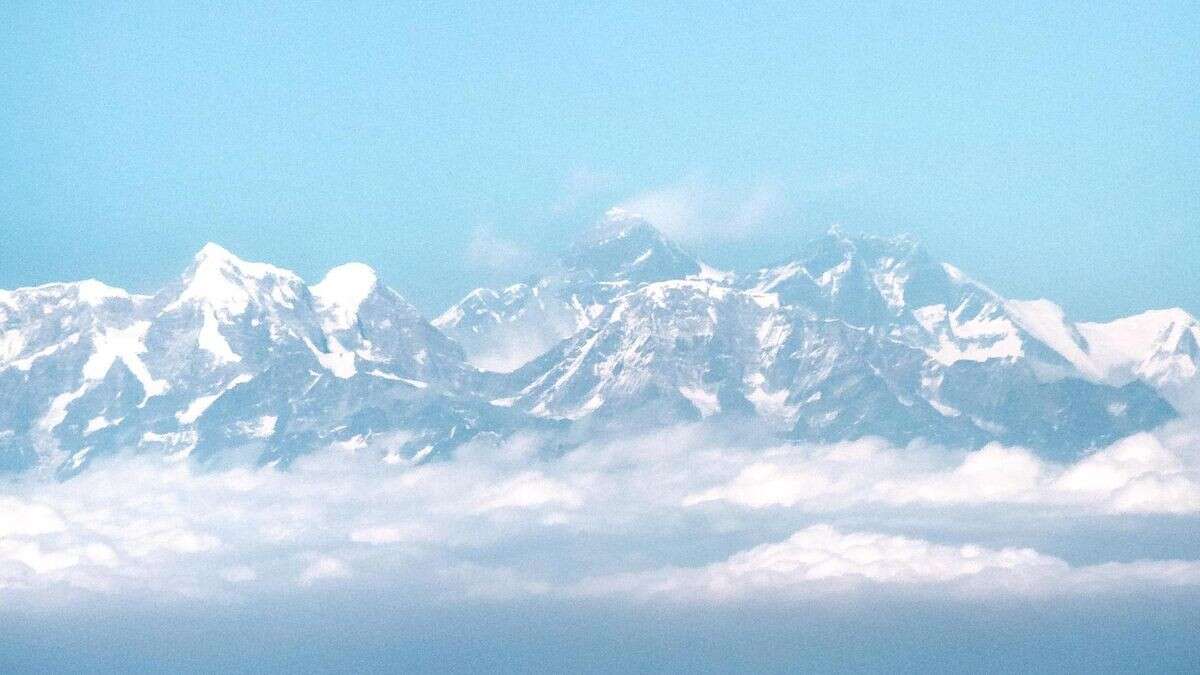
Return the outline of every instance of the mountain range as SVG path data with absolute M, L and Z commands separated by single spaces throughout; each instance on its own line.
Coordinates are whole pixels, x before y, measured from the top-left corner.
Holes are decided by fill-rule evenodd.
M 352 452 L 369 446 L 386 463 L 415 463 L 451 456 L 457 446 L 482 434 L 497 438 L 531 430 L 561 439 L 562 448 L 584 436 L 700 420 L 796 441 L 831 441 L 878 435 L 898 444 L 916 441 L 971 448 L 993 441 L 1023 445 L 1051 458 L 1068 458 L 1182 415 L 1200 413 L 1200 322 L 1181 309 L 1156 310 L 1106 323 L 1073 322 L 1050 300 L 1007 300 L 951 265 L 937 261 L 912 237 L 848 236 L 834 229 L 769 268 L 745 272 L 717 271 L 669 240 L 638 215 L 613 209 L 544 273 L 503 289 L 477 289 L 430 322 L 367 266 L 353 263 L 333 268 L 315 285 L 272 265 L 244 261 L 214 243 L 204 246 L 180 277 L 153 295 L 135 295 L 93 280 L 0 291 L 0 468 L 69 477 L 99 458 L 123 451 L 151 452 L 203 462 L 287 463 L 307 452 L 332 447 Z

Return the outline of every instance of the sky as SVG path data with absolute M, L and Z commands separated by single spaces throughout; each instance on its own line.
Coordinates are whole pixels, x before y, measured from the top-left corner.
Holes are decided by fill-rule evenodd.
M 752 268 L 779 260 L 834 222 L 851 232 L 917 234 L 932 252 L 1012 298 L 1050 297 L 1079 319 L 1104 319 L 1153 307 L 1178 306 L 1200 314 L 1200 7 L 1194 3 L 947 6 L 888 2 L 842 15 L 833 6 L 640 3 L 554 4 L 256 3 L 233 7 L 186 3 L 6 3 L 0 9 L 0 288 L 92 277 L 136 291 L 154 290 L 179 273 L 205 241 L 217 241 L 246 259 L 271 261 L 316 282 L 327 268 L 351 259 L 366 262 L 428 314 L 436 314 L 474 286 L 511 283 L 534 271 L 613 205 L 637 206 L 704 259 L 725 268 Z

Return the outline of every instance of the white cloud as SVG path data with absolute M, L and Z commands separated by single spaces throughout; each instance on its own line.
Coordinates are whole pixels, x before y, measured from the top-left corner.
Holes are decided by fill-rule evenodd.
M 550 505 L 556 505 L 568 508 L 577 508 L 583 503 L 578 494 L 562 483 L 546 477 L 541 472 L 531 471 L 521 473 L 489 489 L 477 502 L 479 511 L 489 511 L 508 508 L 527 509 Z
M 863 586 L 935 586 L 942 591 L 965 594 L 1057 594 L 1067 592 L 1126 591 L 1139 586 L 1164 587 L 1200 585 L 1200 561 L 1132 562 L 1073 567 L 1063 560 L 1026 547 L 989 548 L 976 545 L 945 545 L 914 538 L 870 532 L 843 532 L 827 524 L 818 524 L 797 532 L 784 541 L 760 545 L 735 554 L 722 561 L 698 568 L 665 568 L 647 572 L 589 579 L 578 586 L 577 592 L 586 595 L 622 593 L 639 596 L 667 595 L 682 599 L 729 601 L 752 595 L 778 599 L 787 595 L 812 596 L 857 589 Z
M 612 189 L 616 182 L 613 175 L 585 166 L 579 166 L 570 170 L 562 182 L 560 197 L 551 206 L 551 213 L 562 215 L 573 211 L 589 200 Z
M 393 527 L 369 527 L 352 532 L 350 536 L 350 540 L 358 543 L 377 544 L 375 545 L 396 543 L 405 540 L 405 534 L 401 529 Z
M 1110 511 L 1124 513 L 1192 513 L 1200 511 L 1200 484 L 1193 444 L 1191 454 L 1186 448 L 1176 449 L 1167 448 L 1155 435 L 1144 433 L 1124 439 L 1068 468 L 1054 483 L 1055 489 L 1084 498 L 1104 498 Z
M 0 601 L 16 594 L 36 603 L 75 593 L 162 599 L 301 592 L 335 579 L 340 584 L 376 584 L 449 598 L 592 594 L 639 595 L 678 588 L 681 594 L 727 593 L 730 598 L 775 588 L 805 589 L 855 580 L 884 585 L 951 586 L 960 590 L 996 583 L 1003 593 L 1057 585 L 1085 593 L 1195 583 L 1194 550 L 1181 540 L 1176 561 L 1106 564 L 1136 558 L 1141 539 L 1119 514 L 1138 513 L 1143 524 L 1200 518 L 1197 432 L 1185 425 L 1131 437 L 1068 465 L 1046 461 L 1023 449 L 994 445 L 969 453 L 917 446 L 897 448 L 875 439 L 823 445 L 742 446 L 721 441 L 729 432 L 698 423 L 608 442 L 590 441 L 565 454 L 548 452 L 536 435 L 467 444 L 454 461 L 415 466 L 384 464 L 387 447 L 372 444 L 350 453 L 331 448 L 300 460 L 290 470 L 235 468 L 207 470 L 153 456 L 113 458 L 62 484 L 28 477 L 6 483 L 0 507 Z M 1088 565 L 1069 564 L 1062 551 L 1043 552 L 1057 532 L 1095 542 Z M 1160 533 L 1145 535 L 1150 558 L 1166 558 Z
M 668 236 L 683 241 L 694 241 L 702 238 L 703 222 L 701 218 L 707 197 L 705 190 L 697 181 L 690 180 L 676 184 L 665 186 L 644 192 L 621 204 L 617 207 L 627 212 L 641 216 L 650 222 Z
M 337 558 L 327 557 L 321 557 L 307 566 L 299 576 L 298 581 L 302 586 L 308 586 L 318 581 L 328 579 L 341 579 L 349 577 L 350 573 L 345 563 Z
M 761 228 L 768 225 L 781 215 L 787 205 L 787 199 L 783 186 L 775 182 L 761 182 L 753 187 L 744 195 L 734 202 L 727 223 L 722 227 L 723 239 L 740 239 L 752 235 Z
M 230 583 L 242 583 L 255 581 L 258 577 L 256 570 L 252 567 L 245 565 L 240 565 L 225 569 L 221 573 L 221 577 L 226 581 Z
M 15 536 L 31 536 L 59 532 L 65 529 L 65 524 L 57 512 L 46 505 L 32 502 L 28 503 L 9 497 L 0 497 L 0 539 Z
M 977 574 L 994 569 L 1010 569 L 1060 567 L 1062 562 L 1027 548 L 993 550 L 971 545 L 957 547 L 932 544 L 926 541 L 904 537 L 862 532 L 843 533 L 827 525 L 816 525 L 794 534 L 785 541 L 777 544 L 765 544 L 734 555 L 726 561 L 704 568 L 708 576 L 720 585 L 731 586 L 744 579 L 752 583 L 791 583 L 847 577 L 858 577 L 879 582 L 912 583 L 944 581 Z
M 856 504 L 899 506 L 915 504 L 940 505 L 1021 504 L 1054 507 L 1070 506 L 1085 511 L 1108 513 L 1200 513 L 1200 466 L 1195 445 L 1168 447 L 1154 434 L 1137 434 L 1066 466 L 1040 459 L 1028 450 L 992 444 L 978 450 L 959 455 L 916 449 L 894 449 L 874 440 L 812 448 L 805 452 L 782 453 L 749 464 L 725 483 L 684 496 L 682 505 L 691 506 L 722 501 L 753 508 L 804 507 L 820 511 Z
M 499 274 L 508 274 L 525 269 L 530 263 L 533 255 L 526 247 L 512 240 L 502 237 L 492 226 L 481 225 L 472 229 L 466 251 L 467 262 L 471 268 L 477 271 Z
M 720 188 L 698 177 L 690 177 L 679 182 L 643 192 L 616 206 L 624 211 L 642 216 L 668 236 L 683 242 L 716 241 L 736 241 L 752 236 L 765 228 L 778 224 L 789 208 L 789 201 L 783 185 L 776 181 L 764 180 L 745 188 Z

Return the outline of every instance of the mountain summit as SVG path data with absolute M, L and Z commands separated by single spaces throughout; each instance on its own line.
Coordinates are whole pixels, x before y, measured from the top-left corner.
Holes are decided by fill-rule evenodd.
M 604 219 L 573 247 L 561 260 L 562 267 L 580 276 L 589 276 L 599 281 L 641 283 L 689 276 L 700 272 L 700 263 L 664 236 L 643 217 L 615 208 L 608 211 Z
M 589 325 L 615 297 L 643 284 L 698 274 L 706 268 L 641 217 L 613 208 L 541 276 L 503 289 L 477 289 L 432 322 L 464 347 L 471 363 L 484 370 L 511 372 Z

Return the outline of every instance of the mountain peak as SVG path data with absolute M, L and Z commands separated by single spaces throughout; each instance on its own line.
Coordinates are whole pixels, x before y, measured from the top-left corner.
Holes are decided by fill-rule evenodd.
M 203 245 L 193 258 L 194 262 L 199 263 L 209 261 L 219 262 L 230 261 L 241 261 L 227 249 L 211 241 Z
M 636 220 L 643 221 L 646 219 L 639 214 L 627 210 L 618 206 L 614 206 L 607 210 L 604 217 L 605 221 L 613 221 Z
M 297 290 L 303 283 L 298 276 L 291 271 L 263 263 L 245 261 L 218 244 L 209 242 L 198 251 L 182 278 L 183 290 L 163 311 L 170 311 L 189 301 L 197 301 L 215 310 L 220 310 L 231 315 L 240 315 L 254 298 L 265 296 L 290 307 L 295 301 Z
M 636 283 L 689 276 L 701 272 L 700 263 L 665 236 L 642 216 L 615 206 L 573 246 L 563 260 L 567 268 L 584 272 L 593 277 L 614 280 L 627 280 Z
M 931 265 L 935 264 L 917 238 L 909 233 L 889 237 L 866 234 L 848 234 L 837 224 L 830 227 L 825 234 L 809 241 L 801 248 L 798 256 L 786 262 L 800 263 L 812 274 L 817 275 L 840 266 L 861 266 L 866 269 L 876 269 L 893 268 L 901 264 Z
M 634 237 L 646 239 L 655 239 L 667 242 L 666 237 L 642 215 L 626 210 L 620 207 L 613 207 L 608 210 L 600 221 L 583 237 L 581 244 L 592 246 L 601 245 L 612 240 Z
M 849 241 L 849 237 L 847 236 L 843 227 L 840 223 L 831 223 L 825 233 L 825 237 L 832 239 Z
M 318 307 L 330 313 L 332 327 L 338 329 L 348 328 L 352 325 L 362 304 L 379 286 L 378 276 L 373 268 L 362 263 L 351 262 L 330 269 L 321 282 L 308 288 Z
M 123 289 L 110 286 L 98 280 L 89 278 L 75 283 L 76 291 L 80 300 L 89 304 L 100 304 L 110 299 L 127 299 L 131 297 L 129 293 Z
M 194 255 L 192 264 L 185 276 L 194 276 L 214 270 L 220 270 L 222 274 L 231 274 L 258 279 L 269 277 L 297 278 L 295 274 L 288 270 L 265 263 L 246 261 L 220 245 L 209 241 Z
M 810 243 L 809 248 L 821 245 L 834 245 L 840 248 L 852 251 L 888 252 L 906 254 L 911 254 L 923 251 L 923 247 L 918 237 L 910 233 L 903 233 L 890 236 L 862 233 L 849 233 L 839 224 L 835 224 L 829 226 L 824 235 L 818 237 Z

